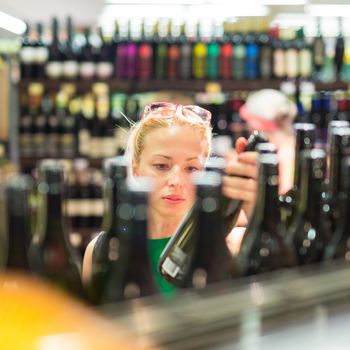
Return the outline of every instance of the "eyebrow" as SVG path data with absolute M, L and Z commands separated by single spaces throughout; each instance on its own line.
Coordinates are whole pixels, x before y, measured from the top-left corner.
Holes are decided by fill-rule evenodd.
M 157 156 L 165 158 L 169 160 L 173 159 L 172 158 L 172 157 L 160 154 L 154 154 L 153 157 L 157 157 Z M 190 157 L 186 159 L 186 161 L 195 160 L 199 160 L 199 157 L 193 156 L 195 157 Z

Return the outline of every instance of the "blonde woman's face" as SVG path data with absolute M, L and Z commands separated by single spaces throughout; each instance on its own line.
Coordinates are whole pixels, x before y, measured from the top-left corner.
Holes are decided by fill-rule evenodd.
M 153 178 L 156 184 L 155 188 L 151 195 L 150 202 L 151 211 L 153 210 L 163 217 L 173 218 L 178 216 L 179 220 L 192 206 L 195 200 L 195 189 L 192 183 L 191 178 L 193 172 L 203 169 L 204 160 L 208 145 L 205 139 L 191 127 L 187 126 L 173 126 L 165 128 L 158 128 L 151 131 L 144 139 L 144 148 L 141 153 L 139 164 L 134 164 L 133 169 L 134 176 L 148 176 Z

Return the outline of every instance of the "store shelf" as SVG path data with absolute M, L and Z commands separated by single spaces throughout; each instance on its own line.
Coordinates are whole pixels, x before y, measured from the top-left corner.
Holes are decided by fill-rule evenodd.
M 21 167 L 24 172 L 27 172 L 35 168 L 39 161 L 43 159 L 43 157 L 21 157 L 20 159 L 20 163 Z M 103 159 L 99 158 L 100 159 L 88 159 L 88 160 L 90 167 L 97 168 L 101 168 L 102 166 Z M 77 157 L 73 159 L 80 158 L 78 157 Z M 45 158 L 49 158 L 51 157 L 47 157 Z M 61 159 L 63 158 L 59 158 L 57 159 Z
M 49 90 L 57 90 L 62 84 L 71 83 L 75 85 L 78 92 L 85 92 L 91 90 L 92 83 L 103 82 L 108 84 L 112 92 L 121 92 L 130 93 L 150 91 L 168 90 L 185 91 L 192 91 L 196 92 L 208 90 L 209 84 L 218 84 L 221 88 L 222 91 L 226 91 L 245 90 L 249 91 L 267 88 L 279 89 L 281 84 L 284 80 L 279 79 L 273 80 L 151 80 L 147 81 L 137 80 L 120 80 L 116 79 L 104 80 L 79 80 L 69 81 L 44 79 L 45 80 L 23 80 L 19 82 L 19 89 L 23 90 L 27 89 L 28 85 L 35 82 L 41 83 Z M 327 83 L 319 82 L 314 82 L 315 86 L 317 90 L 328 90 L 347 89 L 349 84 L 341 81 L 334 82 Z

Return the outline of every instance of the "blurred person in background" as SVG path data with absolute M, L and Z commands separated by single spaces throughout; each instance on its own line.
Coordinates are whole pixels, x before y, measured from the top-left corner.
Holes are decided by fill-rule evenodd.
M 175 288 L 162 278 L 157 268 L 159 258 L 161 253 L 181 222 L 184 216 L 194 204 L 196 197 L 195 187 L 192 183 L 191 178 L 193 173 L 204 169 L 205 162 L 211 152 L 212 130 L 210 122 L 211 116 L 210 112 L 198 106 L 186 106 L 165 102 L 158 102 L 146 106 L 141 116 L 141 120 L 132 127 L 128 145 L 128 153 L 130 157 L 130 170 L 133 177 L 143 176 L 150 177 L 155 181 L 155 187 L 151 194 L 149 201 L 149 254 L 156 281 L 161 292 L 171 292 Z M 243 209 L 249 217 L 255 204 L 257 185 L 257 171 L 256 154 L 252 152 L 241 153 L 247 143 L 246 139 L 242 138 L 237 141 L 237 154 L 241 152 L 239 162 L 235 156 L 227 159 L 227 165 L 225 171 L 229 176 L 223 176 L 223 192 L 226 196 L 244 201 Z M 83 267 L 83 278 L 84 284 L 88 284 L 92 273 L 94 249 L 101 234 L 89 243 L 85 253 Z M 230 242 L 230 234 L 227 241 L 230 249 L 234 243 Z
M 277 147 L 277 151 L 279 158 L 279 171 L 280 177 L 279 190 L 280 194 L 283 194 L 293 187 L 293 182 L 295 150 L 295 138 L 293 128 L 293 123 L 297 113 L 297 106 L 292 102 L 280 91 L 271 89 L 264 89 L 257 92 L 251 93 L 248 97 L 245 104 L 239 109 L 240 117 L 247 122 L 249 129 L 263 132 L 269 141 Z

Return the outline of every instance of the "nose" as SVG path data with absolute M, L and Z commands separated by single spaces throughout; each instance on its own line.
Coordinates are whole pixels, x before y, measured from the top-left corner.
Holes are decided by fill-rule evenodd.
M 182 186 L 184 182 L 184 180 L 182 172 L 179 166 L 174 166 L 171 170 L 168 175 L 168 185 L 174 187 L 178 186 Z

